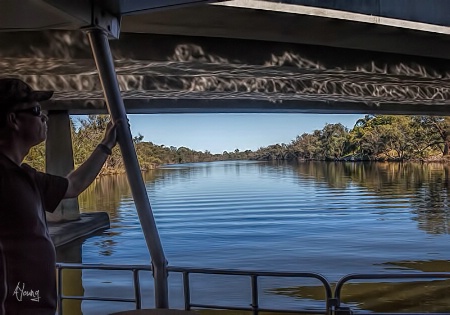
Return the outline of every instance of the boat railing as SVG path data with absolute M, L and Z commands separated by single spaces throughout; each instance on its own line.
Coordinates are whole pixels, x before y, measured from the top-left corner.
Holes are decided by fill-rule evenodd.
M 184 302 L 184 306 L 185 310 L 191 310 L 192 308 L 211 309 L 229 310 L 250 311 L 256 315 L 261 312 L 274 313 L 317 314 L 330 314 L 331 306 L 327 303 L 332 300 L 332 289 L 326 278 L 321 275 L 316 273 L 288 272 L 248 271 L 228 269 L 213 269 L 181 267 L 169 266 L 167 269 L 169 273 L 179 273 L 182 275 Z M 58 297 L 58 314 L 63 315 L 63 300 L 107 301 L 112 302 L 120 302 L 135 303 L 135 309 L 142 309 L 142 305 L 141 288 L 139 274 L 142 271 L 152 271 L 151 265 L 117 265 L 95 264 L 77 264 L 59 263 L 56 265 L 58 277 L 57 293 Z M 307 278 L 319 280 L 324 288 L 325 298 L 326 304 L 323 309 L 306 310 L 296 309 L 298 310 L 276 309 L 262 308 L 259 304 L 260 293 L 258 281 L 260 277 L 293 278 Z M 63 294 L 63 270 L 67 269 L 80 270 L 98 270 L 131 271 L 133 280 L 134 298 L 118 298 L 87 296 L 72 296 Z M 251 296 L 250 307 L 236 307 L 224 305 L 199 304 L 191 302 L 191 282 L 190 277 L 194 274 L 224 275 L 248 277 L 251 290 Z
M 136 303 L 136 309 L 142 309 L 142 300 L 140 287 L 139 274 L 140 271 L 152 271 L 152 267 L 149 265 L 117 265 L 95 264 L 80 264 L 56 263 L 57 277 L 57 297 L 58 315 L 63 315 L 63 300 L 101 301 L 118 302 Z M 134 292 L 134 298 L 116 298 L 104 297 L 86 296 L 64 295 L 63 292 L 63 269 L 82 270 L 103 270 L 126 271 L 132 271 Z
M 279 272 L 221 269 L 195 268 L 169 266 L 167 269 L 169 273 L 178 273 L 182 274 L 184 305 L 185 310 L 191 310 L 192 308 L 203 309 L 231 310 L 248 311 L 255 315 L 261 312 L 268 313 L 322 314 L 329 315 L 347 315 L 356 314 L 385 315 L 389 314 L 402 315 L 420 315 L 425 313 L 384 313 L 353 311 L 350 307 L 341 305 L 342 291 L 346 283 L 356 280 L 388 280 L 392 281 L 405 280 L 439 280 L 450 279 L 450 273 L 400 273 L 378 274 L 352 274 L 342 277 L 336 284 L 334 291 L 329 281 L 323 276 L 316 273 L 294 272 Z M 152 271 L 152 265 L 117 265 L 95 264 L 79 264 L 57 263 L 58 282 L 57 290 L 58 298 L 58 314 L 63 315 L 63 300 L 105 301 L 114 302 L 126 302 L 135 304 L 135 309 L 142 309 L 142 302 L 140 276 L 141 271 Z M 260 307 L 260 297 L 259 280 L 262 277 L 291 278 L 307 278 L 319 280 L 324 288 L 325 305 L 323 309 L 272 309 Z M 98 270 L 131 271 L 133 280 L 134 298 L 119 298 L 88 296 L 63 295 L 63 273 L 65 269 L 80 270 Z M 194 274 L 239 276 L 248 277 L 251 290 L 251 296 L 250 307 L 237 307 L 225 305 L 199 304 L 191 302 L 191 277 Z M 426 313 L 428 315 L 450 315 L 450 313 Z
M 295 310 L 277 309 L 261 308 L 259 304 L 259 290 L 258 281 L 260 277 L 293 278 L 312 278 L 320 281 L 324 288 L 326 301 L 329 301 L 332 296 L 332 289 L 325 277 L 317 273 L 291 272 L 250 271 L 222 269 L 191 268 L 181 267 L 169 267 L 169 272 L 177 272 L 182 273 L 183 277 L 184 297 L 186 310 L 190 310 L 192 307 L 206 309 L 224 309 L 246 311 L 252 311 L 252 313 L 256 315 L 260 312 L 267 312 L 305 314 L 329 314 L 330 306 L 326 304 L 324 310 Z M 243 276 L 248 277 L 250 281 L 251 293 L 251 300 L 250 307 L 233 307 L 229 306 L 192 303 L 190 299 L 190 275 L 194 274 L 224 275 Z

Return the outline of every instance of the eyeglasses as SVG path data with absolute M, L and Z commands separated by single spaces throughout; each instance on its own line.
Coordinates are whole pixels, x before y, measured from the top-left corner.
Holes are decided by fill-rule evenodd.
M 40 117 L 43 113 L 44 114 L 40 106 L 35 106 L 30 108 L 17 110 L 13 111 L 16 113 L 28 113 L 34 116 Z

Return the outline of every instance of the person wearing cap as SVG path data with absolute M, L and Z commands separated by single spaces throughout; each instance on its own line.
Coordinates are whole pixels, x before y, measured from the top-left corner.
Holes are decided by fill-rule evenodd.
M 84 163 L 65 177 L 56 176 L 39 172 L 22 162 L 31 148 L 46 139 L 48 118 L 42 111 L 40 102 L 50 99 L 53 91 L 35 91 L 26 83 L 18 79 L 0 79 L 0 315 L 54 315 L 56 310 L 55 249 L 48 232 L 45 211 L 53 212 L 62 199 L 76 197 L 94 180 L 117 141 L 115 124 L 108 124 L 103 140 Z

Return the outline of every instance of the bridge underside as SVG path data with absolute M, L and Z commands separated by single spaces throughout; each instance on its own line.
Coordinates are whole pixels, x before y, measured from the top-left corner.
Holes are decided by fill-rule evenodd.
M 117 72 L 127 112 L 144 114 L 161 113 L 344 113 L 450 115 L 450 60 L 445 59 L 304 44 L 294 44 L 266 41 L 166 35 L 123 33 L 120 40 L 111 42 Z M 52 89 L 56 91 L 54 98 L 44 106 L 50 110 L 67 110 L 71 114 L 106 113 L 101 87 L 86 36 L 80 31 L 47 31 L 34 32 L 0 33 L 0 73 L 4 76 L 19 76 L 39 89 Z
M 233 112 L 328 113 L 373 113 L 450 115 L 450 54 L 449 28 L 442 21 L 442 15 L 417 0 L 409 0 L 411 5 L 405 10 L 404 1 L 369 0 L 362 7 L 359 1 L 321 1 L 322 8 L 314 7 L 317 1 L 301 0 L 283 1 L 242 0 L 222 1 L 189 0 L 137 1 L 132 5 L 121 1 L 99 1 L 95 3 L 112 14 L 123 14 L 120 40 L 111 42 L 117 73 L 128 113 L 226 113 Z M 53 89 L 57 91 L 53 100 L 45 105 L 48 109 L 68 111 L 73 114 L 106 112 L 102 90 L 86 36 L 78 29 L 91 23 L 91 1 L 83 0 L 74 5 L 73 1 L 63 0 L 25 1 L 28 10 L 15 10 L 14 0 L 3 0 L 0 5 L 0 76 L 18 76 L 40 89 Z M 7 32 L 16 27 L 27 27 L 34 29 L 65 28 L 70 30 Z M 47 19 L 26 19 L 31 9 L 45 12 Z M 448 6 L 441 0 L 429 0 L 444 9 Z M 159 10 L 158 5 L 173 5 L 170 10 Z M 213 3 L 179 7 L 178 4 L 190 4 Z M 376 13 L 380 16 L 372 16 L 367 13 Z M 338 11 L 347 8 L 350 12 Z

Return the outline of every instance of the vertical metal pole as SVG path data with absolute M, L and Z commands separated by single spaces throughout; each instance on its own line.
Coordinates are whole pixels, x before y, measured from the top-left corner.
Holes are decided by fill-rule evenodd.
M 191 310 L 191 303 L 190 290 L 189 273 L 187 272 L 183 272 L 183 276 L 184 294 L 185 306 L 185 310 Z
M 259 313 L 259 306 L 258 287 L 258 281 L 257 275 L 251 275 L 251 285 L 252 305 L 251 303 L 252 309 L 252 314 L 254 315 L 258 315 Z
M 124 105 L 120 92 L 117 77 L 115 72 L 114 63 L 106 33 L 99 29 L 94 28 L 87 31 L 91 47 L 102 85 L 108 109 L 113 122 L 120 120 L 123 122 L 117 130 L 119 138 L 119 143 L 122 154 L 129 183 L 136 206 L 144 235 L 152 260 L 153 271 L 155 287 L 155 304 L 156 308 L 168 308 L 168 293 L 167 270 L 167 263 L 161 243 L 144 183 L 133 143 Z
M 136 305 L 136 309 L 138 310 L 142 309 L 141 291 L 140 286 L 139 270 L 137 269 L 133 269 L 133 278 L 135 295 Z
M 63 305 L 63 301 L 62 296 L 63 292 L 62 287 L 62 267 L 58 265 L 57 266 L 57 298 L 58 296 L 57 303 L 58 315 L 62 315 L 63 313 L 63 308 L 62 310 Z

